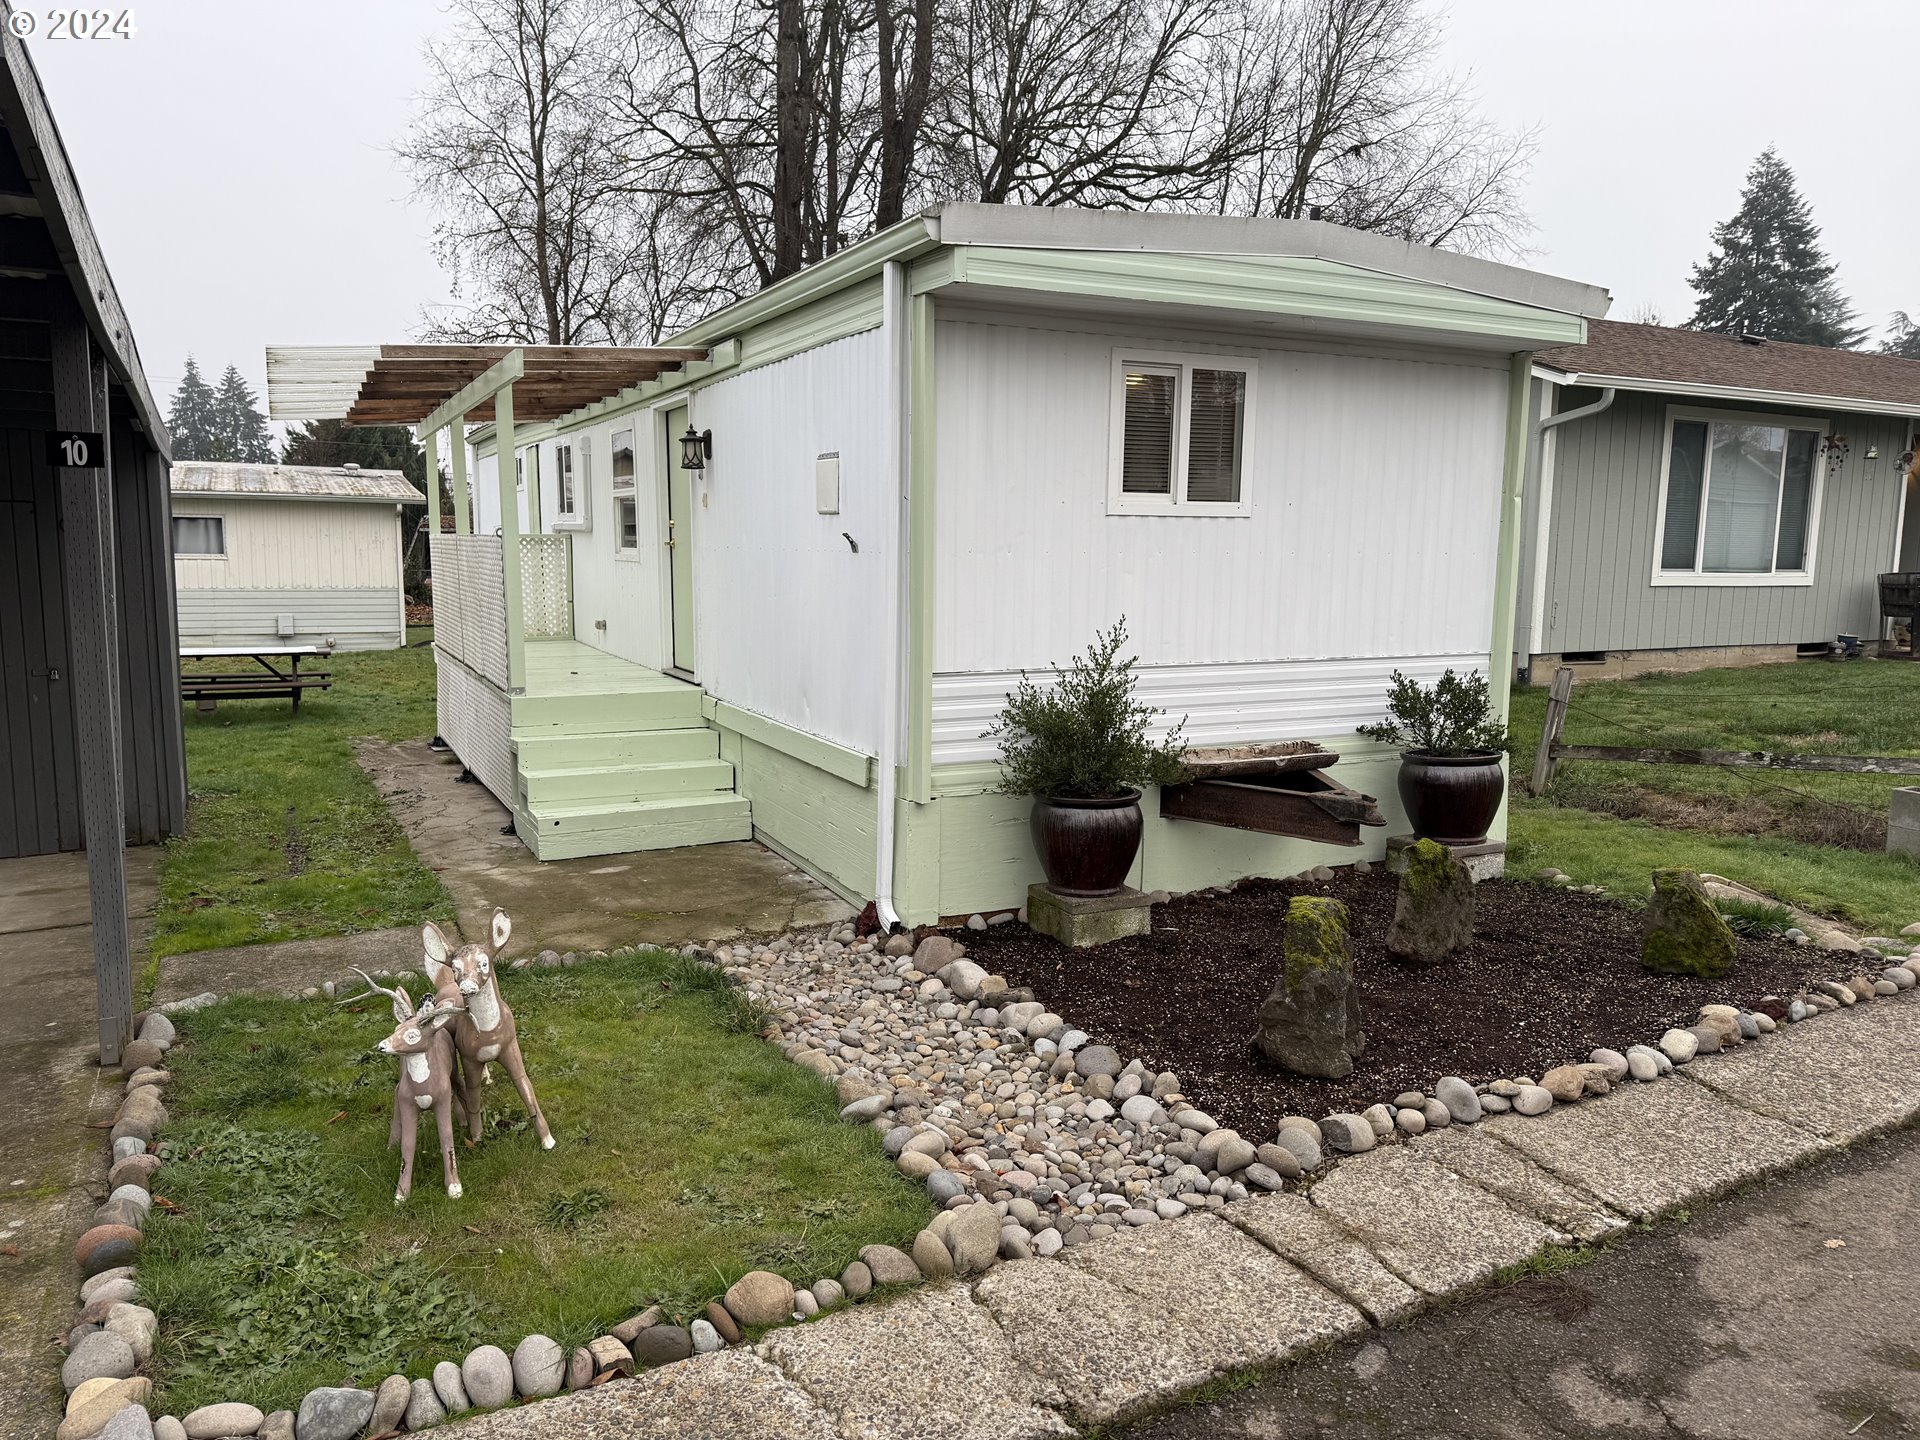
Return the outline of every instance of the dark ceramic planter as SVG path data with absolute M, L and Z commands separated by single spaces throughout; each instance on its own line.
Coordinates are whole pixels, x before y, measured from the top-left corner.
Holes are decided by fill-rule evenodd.
M 1460 756 L 1444 756 L 1418 751 L 1405 752 L 1396 785 L 1415 835 L 1449 845 L 1473 845 L 1483 842 L 1502 802 L 1505 783 L 1501 752 L 1489 751 Z
M 1141 843 L 1143 824 L 1139 790 L 1129 790 L 1119 796 L 1105 799 L 1035 797 L 1030 817 L 1030 831 L 1049 886 L 1063 896 L 1086 898 L 1109 896 L 1121 891 Z

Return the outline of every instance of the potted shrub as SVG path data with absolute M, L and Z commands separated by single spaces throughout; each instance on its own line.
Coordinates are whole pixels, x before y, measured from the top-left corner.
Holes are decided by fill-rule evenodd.
M 1511 745 L 1504 725 L 1494 716 L 1485 675 L 1475 671 L 1461 677 L 1449 668 L 1432 686 L 1423 686 L 1396 670 L 1392 675 L 1387 719 L 1380 724 L 1359 727 L 1358 734 L 1404 748 L 1397 789 L 1416 835 L 1450 845 L 1471 845 L 1484 841 L 1505 793 L 1501 762 Z
M 1031 834 L 1050 889 L 1069 898 L 1114 895 L 1122 889 L 1139 847 L 1143 824 L 1139 803 L 1142 786 L 1174 784 L 1187 778 L 1180 722 L 1157 744 L 1147 737 L 1158 712 L 1135 699 L 1134 659 L 1118 656 L 1126 636 L 1124 617 L 1063 670 L 1054 666 L 1054 684 L 1043 689 L 1024 674 L 1001 715 L 984 737 L 998 741 L 1001 749 L 1001 793 L 1032 796 Z

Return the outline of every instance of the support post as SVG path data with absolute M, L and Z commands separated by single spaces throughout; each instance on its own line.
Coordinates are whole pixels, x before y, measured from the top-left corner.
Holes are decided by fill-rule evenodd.
M 1489 661 L 1489 690 L 1496 717 L 1502 724 L 1508 719 L 1514 672 L 1514 642 L 1517 617 L 1521 513 L 1525 482 L 1529 387 L 1531 378 L 1532 352 L 1517 352 L 1510 356 L 1510 377 L 1503 479 L 1500 499 L 1493 622 Z
M 527 511 L 526 534 L 537 535 L 544 533 L 541 492 L 540 450 L 537 445 L 530 448 L 525 458 L 525 478 L 527 497 Z
M 438 448 L 438 432 L 429 430 L 422 437 L 426 475 L 428 537 L 430 541 L 440 533 L 440 502 Z M 431 546 L 429 545 L 429 571 L 431 567 Z
M 466 426 L 466 417 L 463 413 L 455 419 L 449 429 L 452 467 L 451 485 L 453 496 L 456 535 L 473 535 L 470 515 Z
M 932 295 L 914 295 L 909 302 L 908 343 L 909 390 L 907 603 L 905 621 L 907 668 L 904 745 L 904 798 L 924 805 L 932 800 L 932 689 L 936 490 L 934 305 Z
M 1567 708 L 1574 681 L 1574 671 L 1564 664 L 1556 670 L 1550 689 L 1548 706 L 1529 783 L 1529 793 L 1536 798 L 1545 794 L 1552 781 L 1557 762 L 1555 750 L 1564 726 Z
M 59 471 L 60 522 L 69 643 L 67 669 L 72 686 L 96 975 L 100 1063 L 116 1066 L 132 1033 L 132 969 L 125 859 L 125 817 L 117 582 L 107 377 L 103 358 L 96 355 L 86 322 L 68 297 L 53 314 L 50 334 L 57 429 L 99 432 L 107 445 L 95 467 Z
M 522 693 L 525 683 L 525 646 L 516 463 L 513 387 L 510 383 L 495 394 L 496 467 L 501 511 L 502 565 L 509 692 Z

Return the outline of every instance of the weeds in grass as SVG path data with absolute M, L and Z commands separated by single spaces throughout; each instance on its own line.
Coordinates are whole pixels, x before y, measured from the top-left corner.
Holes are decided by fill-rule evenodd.
M 562 1192 L 548 1197 L 541 1208 L 544 1223 L 559 1229 L 578 1230 L 582 1224 L 606 1211 L 612 1202 L 604 1190 L 590 1186 Z
M 1737 933 L 1754 936 L 1778 935 L 1795 926 L 1794 916 L 1788 908 L 1772 903 L 1723 898 L 1715 903 L 1731 929 Z

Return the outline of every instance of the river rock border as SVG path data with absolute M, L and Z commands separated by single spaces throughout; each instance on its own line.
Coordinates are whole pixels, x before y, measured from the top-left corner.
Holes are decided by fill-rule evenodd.
M 112 1128 L 108 1198 L 76 1245 L 80 1306 L 61 1373 L 69 1400 L 56 1440 L 345 1440 L 428 1428 L 453 1416 L 577 1390 L 742 1343 L 746 1332 L 813 1317 L 888 1290 L 1019 1262 L 1305 1182 L 1336 1158 L 1505 1112 L 1536 1117 L 1631 1082 L 1654 1083 L 1697 1058 L 1760 1039 L 1779 1027 L 1920 987 L 1919 921 L 1901 935 L 1853 942 L 1860 953 L 1889 963 L 1844 982 L 1820 981 L 1793 997 L 1766 997 L 1750 1010 L 1710 1003 L 1694 1025 L 1529 1076 L 1473 1084 L 1454 1075 L 1354 1113 L 1281 1117 L 1274 1141 L 1255 1145 L 1188 1103 L 1177 1076 L 1122 1057 L 966 957 L 963 943 L 945 934 L 857 941 L 851 927 L 751 944 L 682 947 L 682 954 L 717 967 L 770 1017 L 765 1036 L 835 1086 L 843 1121 L 873 1125 L 902 1174 L 925 1185 L 939 1211 L 908 1252 L 871 1244 L 840 1273 L 801 1287 L 773 1272 L 751 1271 L 684 1327 L 656 1305 L 569 1353 L 547 1335 L 527 1335 L 510 1354 L 491 1344 L 437 1364 L 429 1377 L 388 1376 L 377 1388 L 325 1387 L 310 1391 L 297 1410 L 266 1413 L 242 1401 L 204 1406 L 182 1417 L 150 1418 L 151 1382 L 143 1374 L 161 1322 L 138 1298 L 134 1265 L 165 1150 L 165 1055 L 177 1036 L 171 1016 L 214 1003 L 211 992 L 147 1011 L 122 1059 L 128 1075 Z M 545 952 L 512 967 L 574 965 L 604 955 Z M 332 983 L 302 993 L 332 995 Z

